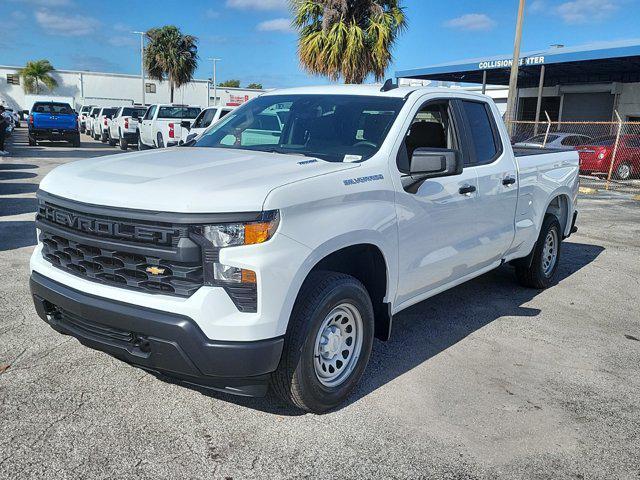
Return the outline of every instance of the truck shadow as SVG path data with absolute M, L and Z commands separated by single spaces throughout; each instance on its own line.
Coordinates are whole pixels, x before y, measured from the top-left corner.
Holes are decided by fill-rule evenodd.
M 35 221 L 0 221 L 0 252 L 30 246 L 36 245 L 36 238 Z
M 341 409 L 357 401 L 461 341 L 474 332 L 502 317 L 520 317 L 524 323 L 539 314 L 541 310 L 522 306 L 538 295 L 540 291 L 521 287 L 517 282 L 511 267 L 504 266 L 416 305 L 395 316 L 391 339 L 387 342 L 375 341 L 369 364 L 358 386 L 344 404 L 336 409 Z M 592 262 L 604 251 L 603 247 L 585 244 L 565 242 L 563 246 L 563 255 L 559 270 L 559 281 L 567 278 Z M 294 416 L 302 413 L 286 404 L 270 393 L 264 398 L 242 398 L 197 388 L 205 395 L 272 414 Z

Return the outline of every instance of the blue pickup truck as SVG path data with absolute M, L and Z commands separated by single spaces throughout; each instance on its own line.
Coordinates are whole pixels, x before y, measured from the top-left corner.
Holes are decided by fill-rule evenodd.
M 36 102 L 33 106 L 29 117 L 28 128 L 28 135 L 29 145 L 34 146 L 39 140 L 60 141 L 68 141 L 75 147 L 80 147 L 80 136 L 78 122 L 78 115 L 69 104 L 57 102 Z

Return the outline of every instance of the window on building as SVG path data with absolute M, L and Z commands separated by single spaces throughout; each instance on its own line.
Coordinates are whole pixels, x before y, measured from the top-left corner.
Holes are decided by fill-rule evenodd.
M 156 93 L 156 85 L 153 83 L 146 83 L 145 86 L 145 92 L 148 93 Z
M 19 75 L 15 74 L 7 74 L 7 83 L 13 85 L 20 85 L 20 79 Z

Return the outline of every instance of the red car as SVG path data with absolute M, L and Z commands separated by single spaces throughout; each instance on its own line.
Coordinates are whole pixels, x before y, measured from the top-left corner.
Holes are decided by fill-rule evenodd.
M 580 161 L 579 173 L 592 174 L 601 174 L 608 175 L 611 165 L 616 137 L 615 135 L 598 138 L 588 144 L 576 147 L 579 153 Z M 614 178 L 625 180 L 640 174 L 640 135 L 625 134 L 620 136 L 618 147 L 612 173 Z

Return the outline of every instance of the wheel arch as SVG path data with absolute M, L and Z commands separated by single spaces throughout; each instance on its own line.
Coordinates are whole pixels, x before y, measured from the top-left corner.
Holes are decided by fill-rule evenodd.
M 568 231 L 571 227 L 571 222 L 572 202 L 569 195 L 566 193 L 556 193 L 549 201 L 542 217 L 542 222 L 547 214 L 551 214 L 555 215 L 560 223 L 564 237 L 568 235 Z
M 383 252 L 383 248 L 378 243 L 364 242 L 344 245 L 325 251 L 320 255 L 312 257 L 306 262 L 301 281 L 298 283 L 293 307 L 299 295 L 303 285 L 311 273 L 324 270 L 343 273 L 353 276 L 363 284 L 370 296 L 374 310 L 375 322 L 375 337 L 384 341 L 389 340 L 392 322 L 390 297 L 392 285 L 389 263 Z M 290 315 L 292 307 L 287 314 Z

